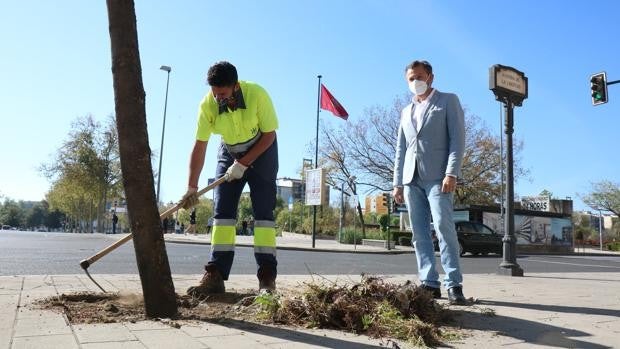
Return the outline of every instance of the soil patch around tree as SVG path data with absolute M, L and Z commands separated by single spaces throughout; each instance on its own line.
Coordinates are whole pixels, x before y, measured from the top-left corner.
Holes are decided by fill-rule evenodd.
M 177 294 L 178 315 L 171 319 L 150 319 L 145 316 L 144 302 L 141 294 L 123 292 L 111 293 L 81 292 L 50 297 L 33 303 L 34 307 L 62 312 L 72 324 L 95 323 L 136 322 L 146 320 L 161 321 L 179 329 L 183 320 L 189 320 L 216 323 L 232 320 L 298 327 L 332 329 L 367 335 L 374 338 L 395 339 L 417 346 L 435 346 L 461 337 L 459 331 L 450 325 L 455 312 L 435 301 L 429 292 L 409 282 L 402 284 L 389 283 L 378 277 L 368 277 L 363 275 L 360 282 L 340 284 L 326 279 L 314 280 L 292 290 L 280 290 L 274 293 L 258 293 L 254 290 L 242 289 L 230 289 L 226 293 L 199 298 Z

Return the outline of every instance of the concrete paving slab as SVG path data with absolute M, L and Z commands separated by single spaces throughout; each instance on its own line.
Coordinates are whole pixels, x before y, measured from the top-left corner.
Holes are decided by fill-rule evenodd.
M 0 349 L 9 349 L 12 338 L 13 329 L 12 327 L 10 328 L 0 329 Z
M 197 339 L 208 348 L 211 349 L 222 349 L 241 348 L 270 349 L 266 346 L 249 337 L 245 334 L 235 334 L 237 335 L 232 335 L 217 337 L 203 337 Z
M 17 319 L 15 326 L 14 337 L 21 337 L 42 336 L 66 334 L 72 334 L 71 329 L 61 314 L 55 314 L 43 313 L 39 318 L 34 317 Z
M 80 345 L 82 349 L 146 349 L 147 347 L 140 342 L 136 340 L 136 341 L 116 342 L 94 343 L 90 343 Z
M 182 331 L 178 329 L 169 328 L 171 329 L 148 330 L 144 331 L 136 331 L 132 332 L 138 339 L 142 343 L 149 349 L 202 349 L 208 347 L 198 339 L 193 338 Z M 226 349 L 232 349 L 230 347 Z
M 139 321 L 134 323 L 130 322 L 124 322 L 123 324 L 130 332 L 148 330 L 163 329 L 169 329 L 170 326 L 159 321 L 154 321 L 146 320 L 144 321 Z
M 71 349 L 75 348 L 78 349 L 79 347 L 73 335 L 71 334 L 65 334 L 61 335 L 50 335 L 26 337 L 15 337 L 11 349 L 37 349 L 41 348 L 52 349 Z
M 216 337 L 233 335 L 239 333 L 239 331 L 228 327 L 217 324 L 207 323 L 190 323 L 181 325 L 181 330 L 192 337 L 196 338 L 203 337 Z
M 108 324 L 82 324 L 73 326 L 73 330 L 80 344 L 88 343 L 107 342 L 112 342 L 133 341 L 138 339 L 130 332 L 130 330 L 121 323 L 110 323 Z

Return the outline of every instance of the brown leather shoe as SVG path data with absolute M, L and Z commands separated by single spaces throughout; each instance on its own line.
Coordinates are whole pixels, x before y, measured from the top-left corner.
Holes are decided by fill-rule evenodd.
M 220 273 L 217 269 L 215 265 L 211 264 L 205 266 L 205 272 L 201 281 L 199 285 L 188 288 L 187 293 L 188 295 L 199 298 L 214 294 L 220 294 L 225 293 L 225 288 L 224 281 Z
M 259 268 L 257 275 L 259 282 L 259 292 L 264 292 L 271 293 L 276 290 L 276 275 L 272 271 L 265 268 Z

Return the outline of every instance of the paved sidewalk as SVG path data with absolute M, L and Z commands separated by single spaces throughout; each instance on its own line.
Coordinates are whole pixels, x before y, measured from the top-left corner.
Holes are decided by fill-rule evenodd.
M 461 328 L 464 337 L 446 345 L 453 348 L 584 348 L 620 348 L 620 272 L 596 273 L 526 274 L 526 277 L 510 277 L 491 274 L 483 275 L 465 275 L 464 289 L 466 296 L 477 298 L 476 305 L 469 307 L 451 307 L 458 311 L 457 326 Z M 53 295 L 83 291 L 99 292 L 85 275 L 4 276 L 0 279 L 0 348 L 50 348 L 54 349 L 81 348 L 226 348 L 379 348 L 388 342 L 336 331 L 299 329 L 235 322 L 225 326 L 209 323 L 181 321 L 181 328 L 176 328 L 154 321 L 126 323 L 70 325 L 62 315 L 48 310 L 34 310 L 29 306 L 33 301 Z M 135 275 L 100 275 L 93 275 L 107 290 L 141 293 L 139 278 Z M 228 290 L 257 287 L 254 275 L 233 275 L 227 285 Z M 300 282 L 311 280 L 310 276 L 281 276 L 278 280 L 279 289 L 298 289 Z M 200 275 L 174 276 L 175 288 L 180 293 L 199 279 Z M 415 279 L 415 275 L 393 275 L 385 277 L 390 281 L 401 282 L 407 279 Z M 359 281 L 359 276 L 327 276 L 331 279 Z

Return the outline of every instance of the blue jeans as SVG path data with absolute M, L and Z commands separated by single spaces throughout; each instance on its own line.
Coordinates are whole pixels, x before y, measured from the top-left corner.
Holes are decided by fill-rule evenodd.
M 431 214 L 439 243 L 441 259 L 441 263 L 445 273 L 444 286 L 447 290 L 456 286 L 461 286 L 463 280 L 459 260 L 459 244 L 453 218 L 453 193 L 441 193 L 442 181 L 421 181 L 418 176 L 414 176 L 412 183 L 404 186 L 404 196 L 408 209 L 412 230 L 412 241 L 418 266 L 418 274 L 421 283 L 431 287 L 440 287 L 439 276 L 435 266 L 435 257 L 433 244 L 431 236 Z

